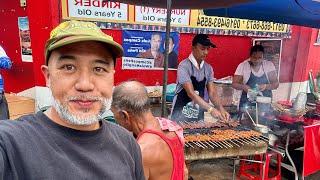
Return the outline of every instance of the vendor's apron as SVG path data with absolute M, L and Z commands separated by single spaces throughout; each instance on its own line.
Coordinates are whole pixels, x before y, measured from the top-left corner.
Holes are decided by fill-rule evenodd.
M 176 121 L 196 121 L 203 120 L 204 118 L 204 108 L 203 110 L 200 106 L 199 108 L 197 117 L 188 115 L 185 110 L 186 110 L 186 105 L 193 100 L 188 96 L 186 91 L 184 90 L 186 89 L 182 89 L 177 95 L 176 101 L 172 111 L 171 120 Z M 206 81 L 205 70 L 204 71 L 204 79 L 201 81 L 197 81 L 196 77 L 192 76 L 191 77 L 191 81 L 194 88 L 194 90 L 199 92 L 199 96 L 204 99 L 204 94 L 206 85 Z M 194 68 L 191 62 L 189 61 L 191 65 L 192 69 L 192 75 L 194 72 Z
M 262 65 L 263 71 L 264 72 L 263 76 L 259 77 L 255 76 L 252 72 L 252 69 L 251 72 L 250 77 L 247 83 L 245 84 L 247 85 L 251 88 L 255 88 L 256 84 L 260 85 L 261 84 L 269 84 L 269 81 Z M 242 91 L 242 92 L 239 105 L 239 109 L 241 110 L 246 106 L 250 107 L 251 106 L 255 106 L 255 104 L 249 101 L 247 97 L 247 93 L 244 91 Z M 266 91 L 262 91 L 263 96 L 268 97 L 272 97 L 272 91 L 270 90 L 264 90 Z

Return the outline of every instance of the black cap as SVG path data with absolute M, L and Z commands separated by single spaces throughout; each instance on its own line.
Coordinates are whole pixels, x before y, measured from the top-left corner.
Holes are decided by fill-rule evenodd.
M 216 48 L 216 45 L 211 42 L 209 36 L 205 34 L 198 34 L 193 38 L 192 45 L 193 46 L 194 46 L 198 43 L 204 46 L 211 46 L 212 48 Z

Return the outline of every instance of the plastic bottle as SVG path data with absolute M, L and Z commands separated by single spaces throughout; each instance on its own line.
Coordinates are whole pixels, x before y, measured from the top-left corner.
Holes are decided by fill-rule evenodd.
M 320 85 L 320 71 L 319 71 L 316 78 L 317 90 L 319 93 Z
M 155 90 L 159 92 L 160 92 L 160 83 L 157 81 L 155 85 Z
M 199 105 L 193 101 L 192 100 L 193 108 L 199 110 Z M 194 90 L 195 94 L 199 95 L 199 92 L 195 90 L 195 92 Z

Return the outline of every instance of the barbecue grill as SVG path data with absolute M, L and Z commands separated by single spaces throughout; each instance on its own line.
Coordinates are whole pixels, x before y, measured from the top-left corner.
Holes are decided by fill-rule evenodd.
M 264 136 L 260 133 L 252 130 L 241 127 L 237 121 L 214 122 L 207 122 L 203 121 L 195 122 L 189 122 L 183 121 L 179 124 L 184 128 L 185 144 L 185 156 L 186 160 L 195 160 L 228 157 L 251 155 L 265 153 L 267 149 L 268 145 L 268 138 Z

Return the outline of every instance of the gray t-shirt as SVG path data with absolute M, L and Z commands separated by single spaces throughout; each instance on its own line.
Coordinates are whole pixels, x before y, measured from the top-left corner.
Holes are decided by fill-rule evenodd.
M 80 131 L 61 126 L 53 122 L 44 113 L 40 112 L 39 113 L 22 117 L 14 121 L 0 121 L 0 179 L 10 180 L 13 179 L 28 179 L 32 180 L 43 179 L 64 179 L 68 180 L 91 179 L 102 179 L 119 180 L 123 179 L 130 180 L 143 180 L 144 178 L 140 148 L 133 137 L 123 128 L 109 122 L 101 121 L 101 126 L 98 130 L 92 131 Z
M 194 76 L 197 80 L 198 81 L 202 81 L 204 78 L 205 76 L 206 80 L 206 84 L 209 82 L 213 82 L 214 80 L 214 73 L 211 65 L 207 63 L 206 64 L 205 60 L 203 66 L 199 69 L 193 65 L 189 59 L 188 58 L 184 60 L 180 62 L 180 63 L 177 70 L 177 78 L 176 82 L 177 86 L 176 87 L 175 94 L 176 94 L 173 101 L 173 107 L 176 101 L 177 95 L 183 88 L 183 84 L 187 82 L 191 82 L 191 76 Z M 208 101 L 207 89 L 205 89 L 205 100 Z

